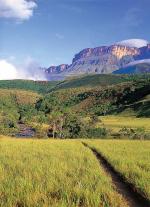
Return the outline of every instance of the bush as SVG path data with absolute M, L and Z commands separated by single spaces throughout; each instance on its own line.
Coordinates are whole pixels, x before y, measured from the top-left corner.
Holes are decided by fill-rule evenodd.
M 39 123 L 38 125 L 34 126 L 35 132 L 35 136 L 38 138 L 47 138 L 47 133 L 48 135 L 47 129 L 45 129 L 42 127 L 41 126 Z
M 90 128 L 92 129 L 88 129 L 87 134 L 88 134 L 88 138 L 100 138 L 108 136 L 109 133 L 107 129 L 105 128 Z
M 146 133 L 144 129 L 145 128 L 138 128 L 132 129 L 134 128 L 127 128 L 126 127 L 122 128 L 119 132 L 119 135 L 122 137 L 126 137 L 132 139 L 138 139 L 142 140 L 145 139 L 149 139 L 149 134 Z

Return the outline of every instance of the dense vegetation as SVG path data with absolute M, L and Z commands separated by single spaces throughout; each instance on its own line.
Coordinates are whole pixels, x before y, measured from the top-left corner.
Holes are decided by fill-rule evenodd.
M 101 75 L 90 75 L 71 79 L 61 82 L 40 82 L 15 80 L 13 81 L 0 81 L 0 93 L 1 97 L 0 102 L 0 120 L 1 124 L 0 129 L 0 133 L 14 135 L 19 129 L 19 123 L 23 123 L 26 125 L 31 127 L 36 133 L 36 137 L 45 137 L 47 136 L 55 138 L 56 137 L 60 138 L 97 137 L 104 137 L 112 134 L 99 117 L 109 115 L 127 114 L 130 110 L 130 115 L 128 116 L 134 115 L 134 117 L 150 117 L 150 76 L 148 75 L 135 76 Z M 144 133 L 146 132 L 140 128 L 134 129 L 131 128 L 127 130 L 131 137 L 140 138 L 142 133 L 142 138 L 150 136 Z M 119 132 L 121 135 L 126 134 L 127 131 L 124 126 Z M 97 123 L 100 123 L 97 128 Z
M 34 105 L 36 102 L 41 96 L 38 94 L 34 92 L 20 90 L 16 90 L 0 89 L 0 134 L 2 134 L 9 135 L 7 134 L 13 135 L 18 132 L 19 128 L 18 127 L 18 123 L 22 116 L 23 116 L 24 119 L 24 114 L 28 120 L 32 117 L 35 110 L 34 107 Z

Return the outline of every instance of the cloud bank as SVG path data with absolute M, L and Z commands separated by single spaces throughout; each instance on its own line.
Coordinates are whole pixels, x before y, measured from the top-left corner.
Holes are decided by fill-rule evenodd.
M 148 45 L 146 44 L 150 43 L 146 40 L 142 39 L 127 39 L 129 40 L 124 40 L 120 42 L 117 42 L 116 44 L 125 46 L 130 47 L 135 47 L 140 48 L 146 46 Z
M 37 6 L 37 5 L 34 0 L 29 0 L 31 1 L 25 0 L 0 0 L 0 17 L 7 18 L 11 18 L 16 19 L 21 21 L 26 20 L 27 20 L 33 15 L 33 11 Z
M 41 80 L 46 80 L 46 78 L 45 74 L 36 62 L 32 60 L 27 60 L 24 65 L 18 67 L 4 59 L 2 60 L 0 60 L 0 80 L 6 80 L 19 79 L 36 80 L 34 81 Z

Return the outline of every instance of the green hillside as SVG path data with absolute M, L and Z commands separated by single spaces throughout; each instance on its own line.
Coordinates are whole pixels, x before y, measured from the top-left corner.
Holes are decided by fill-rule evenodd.
M 20 89 L 34 91 L 40 93 L 46 93 L 48 92 L 53 88 L 60 82 L 56 81 L 50 81 L 52 82 L 44 81 L 40 81 L 24 80 L 0 80 L 0 88 L 3 89 L 1 88 L 8 89 Z
M 126 75 L 106 74 L 93 74 L 95 75 L 90 75 L 78 76 L 66 79 L 67 80 L 61 81 L 42 81 L 22 80 L 0 80 L 0 89 L 20 89 L 33 91 L 44 94 L 53 91 L 61 89 L 81 88 L 83 88 L 86 90 L 88 89 L 102 86 L 102 87 L 110 85 L 114 85 L 125 82 L 137 81 L 145 79 L 150 79 L 150 74 L 138 75 Z
M 145 111 L 145 115 L 143 110 L 146 110 L 146 106 L 149 105 L 149 101 L 150 87 L 150 80 L 145 80 L 141 81 L 133 82 L 135 81 L 120 83 L 121 84 L 102 86 L 91 88 L 86 87 L 62 89 L 62 88 L 55 90 L 48 94 L 44 96 L 44 97 L 41 101 L 41 107 L 44 108 L 52 107 L 51 108 L 58 106 L 59 107 L 65 107 L 70 108 L 77 113 L 82 113 L 86 114 L 93 113 L 97 115 L 104 115 L 112 113 L 120 113 L 128 108 L 131 108 L 137 112 L 137 116 L 149 116 L 150 114 Z
M 110 85 L 114 85 L 125 82 L 138 81 L 143 80 L 150 79 L 150 74 L 135 74 L 125 75 L 107 74 L 93 74 L 89 75 L 77 76 L 69 78 L 62 82 L 60 82 L 57 86 L 56 84 L 55 90 L 63 89 L 78 88 L 88 88 L 102 87 Z
M 67 79 L 63 82 L 58 85 L 57 88 L 60 89 L 76 88 L 81 87 L 92 88 L 98 86 L 104 86 L 116 84 L 123 82 L 129 81 L 128 80 L 128 76 L 115 75 L 111 74 L 95 74 L 91 75 L 85 75 L 80 77 L 80 76 L 69 78 Z
M 0 131 L 1 134 L 13 134 L 19 130 L 19 124 L 20 122 L 34 129 L 36 133 L 36 136 L 42 137 L 43 136 L 53 136 L 73 138 L 78 137 L 99 136 L 109 133 L 102 122 L 100 129 L 96 129 L 97 124 L 99 121 L 99 117 L 108 115 L 128 117 L 150 117 L 150 80 L 149 75 L 123 76 L 113 75 L 87 75 L 89 76 L 78 77 L 59 82 L 38 82 L 21 80 L 7 81 L 0 81 L 0 124 L 1 122 Z

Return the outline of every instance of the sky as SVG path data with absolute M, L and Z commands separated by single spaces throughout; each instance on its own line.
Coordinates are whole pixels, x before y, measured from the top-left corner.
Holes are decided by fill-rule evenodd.
M 34 61 L 43 67 L 48 67 L 52 65 L 58 65 L 64 63 L 70 64 L 75 54 L 84 48 L 101 46 L 104 45 L 110 45 L 114 43 L 125 39 L 136 38 L 150 40 L 150 28 L 149 26 L 150 14 L 149 10 L 150 6 L 150 0 L 35 0 L 0 0 L 0 61 L 3 61 L 3 64 L 9 63 L 17 65 L 26 64 Z

